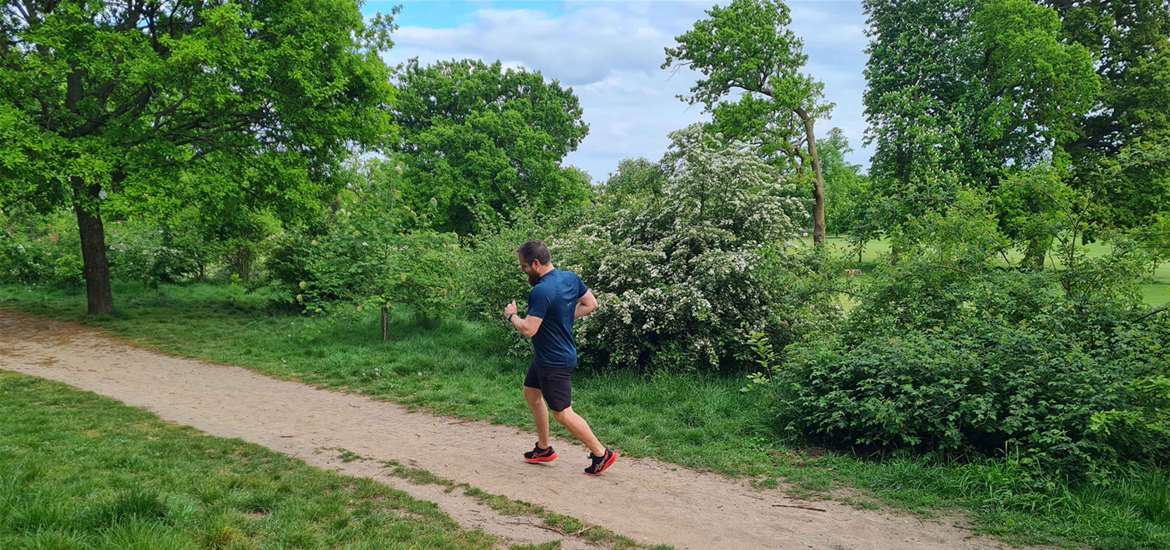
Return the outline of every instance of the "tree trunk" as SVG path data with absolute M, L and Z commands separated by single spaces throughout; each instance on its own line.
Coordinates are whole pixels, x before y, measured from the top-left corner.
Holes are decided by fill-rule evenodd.
M 795 111 L 802 121 L 805 129 L 808 150 L 813 167 L 815 177 L 814 194 L 815 205 L 813 215 L 813 234 L 815 246 L 820 247 L 824 245 L 826 235 L 825 212 L 825 188 L 821 162 L 816 146 L 816 141 L 814 129 L 814 121 L 806 110 L 799 108 Z
M 1025 257 L 1023 261 L 1024 266 L 1037 271 L 1043 270 L 1047 252 L 1051 248 L 1053 237 L 1041 237 L 1035 238 L 1028 242 L 1025 253 Z
M 100 187 L 96 185 L 86 185 L 80 177 L 74 175 L 71 179 L 74 190 L 74 206 L 79 229 L 89 315 L 111 314 L 113 310 L 112 292 L 104 236 L 104 229 L 99 206 Z

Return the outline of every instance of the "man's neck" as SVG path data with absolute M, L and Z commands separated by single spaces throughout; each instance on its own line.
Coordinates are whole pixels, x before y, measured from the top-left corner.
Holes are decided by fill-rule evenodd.
M 542 277 L 546 275 L 550 272 L 556 268 L 551 263 L 546 265 L 542 265 L 538 267 L 537 272 L 540 277 Z

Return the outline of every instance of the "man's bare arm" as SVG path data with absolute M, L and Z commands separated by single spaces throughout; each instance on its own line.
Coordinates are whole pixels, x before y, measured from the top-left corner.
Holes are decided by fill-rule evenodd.
M 575 309 L 574 318 L 579 319 L 587 316 L 594 312 L 598 308 L 598 303 L 591 291 L 588 290 L 579 300 Z
M 520 334 L 531 339 L 537 333 L 543 321 L 542 318 L 529 315 L 522 318 L 518 314 L 518 309 L 515 301 L 513 301 L 505 307 L 504 314 L 506 318 Z
M 529 315 L 522 318 L 518 315 L 511 316 L 511 323 L 521 335 L 531 339 L 538 331 L 543 321 L 542 318 Z

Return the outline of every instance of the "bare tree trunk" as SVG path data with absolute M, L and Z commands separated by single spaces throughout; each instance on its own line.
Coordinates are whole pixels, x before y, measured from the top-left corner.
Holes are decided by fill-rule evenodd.
M 104 235 L 104 228 L 98 203 L 100 191 L 100 186 L 88 185 L 78 176 L 72 176 L 71 180 L 74 188 L 74 207 L 79 229 L 88 307 L 88 314 L 93 315 L 112 314 L 113 308 L 112 292 Z
M 816 141 L 814 129 L 814 121 L 806 110 L 799 108 L 794 111 L 802 120 L 805 130 L 808 150 L 813 167 L 815 177 L 814 194 L 815 205 L 813 215 L 814 220 L 813 234 L 815 246 L 820 247 L 824 245 L 826 234 L 825 211 L 825 187 L 821 161 L 816 146 Z

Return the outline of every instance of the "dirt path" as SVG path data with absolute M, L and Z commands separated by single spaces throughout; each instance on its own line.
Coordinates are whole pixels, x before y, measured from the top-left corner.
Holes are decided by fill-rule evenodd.
M 855 509 L 839 503 L 795 501 L 776 490 L 756 490 L 744 482 L 651 460 L 623 458 L 600 479 L 583 475 L 585 449 L 565 441 L 554 441 L 563 458 L 549 465 L 528 465 L 518 461 L 518 452 L 530 448 L 535 436 L 515 429 L 412 412 L 394 404 L 266 377 L 245 369 L 176 358 L 134 347 L 80 326 L 0 311 L 0 368 L 60 381 L 148 410 L 169 421 L 189 425 L 216 436 L 240 438 L 298 458 L 310 464 L 375 479 L 437 504 L 463 525 L 506 536 L 513 541 L 530 543 L 564 539 L 560 534 L 501 515 L 465 496 L 430 485 L 414 485 L 388 474 L 379 462 L 394 461 L 423 468 L 442 478 L 467 483 L 488 492 L 541 505 L 551 511 L 572 516 L 648 544 L 670 544 L 680 548 L 828 548 L 833 549 L 1000 548 L 993 540 L 975 536 L 952 521 L 932 522 L 905 515 Z M 345 449 L 368 459 L 349 462 L 340 460 L 335 449 Z M 563 548 L 583 547 L 586 542 L 569 538 Z M 778 506 L 811 506 L 825 511 Z

